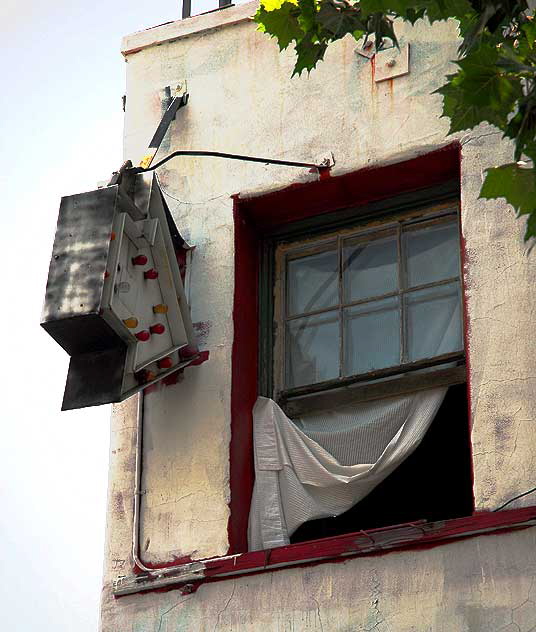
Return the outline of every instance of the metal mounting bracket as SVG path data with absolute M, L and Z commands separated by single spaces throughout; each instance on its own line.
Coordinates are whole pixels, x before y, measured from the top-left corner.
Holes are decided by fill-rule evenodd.
M 409 72 L 409 43 L 400 43 L 400 48 L 394 47 L 383 49 L 377 52 L 374 57 L 375 62 L 374 67 L 374 79 L 376 83 L 408 74 Z
M 177 85 L 175 93 L 162 118 L 149 145 L 147 153 L 145 154 L 139 164 L 140 167 L 145 168 L 150 166 L 171 123 L 175 118 L 177 111 L 188 103 L 189 95 L 187 91 L 187 83 L 185 79 Z

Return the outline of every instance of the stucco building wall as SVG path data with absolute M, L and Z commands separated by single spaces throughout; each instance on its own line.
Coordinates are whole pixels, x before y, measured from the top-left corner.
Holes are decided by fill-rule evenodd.
M 371 62 L 355 53 L 356 43 L 348 37 L 330 48 L 323 63 L 309 76 L 291 79 L 293 53 L 283 53 L 246 18 L 254 13 L 255 2 L 128 36 L 123 45 L 127 63 L 127 100 L 125 126 L 125 159 L 140 160 L 161 117 L 164 89 L 187 79 L 190 102 L 179 114 L 162 146 L 160 156 L 177 149 L 205 149 L 317 162 L 333 153 L 338 161 L 332 175 L 397 161 L 445 146 L 448 123 L 441 115 L 441 98 L 431 93 L 441 85 L 458 48 L 456 25 L 452 22 L 399 27 L 403 38 L 411 47 L 410 74 L 375 84 Z M 119 575 L 132 574 L 132 511 L 134 487 L 136 397 L 113 409 L 109 504 L 102 615 L 103 631 L 240 630 L 391 630 L 395 631 L 536 630 L 536 609 L 532 579 L 536 563 L 535 530 L 475 538 L 424 551 L 394 553 L 205 584 L 195 594 L 183 596 L 176 591 L 111 598 L 111 582 Z M 195 248 L 191 270 L 190 302 L 201 348 L 210 350 L 210 361 L 184 372 L 184 381 L 146 395 L 140 540 L 142 559 L 153 564 L 184 557 L 195 559 L 226 554 L 228 549 L 230 408 L 233 292 L 234 280 L 232 194 L 263 192 L 314 176 L 300 170 L 207 158 L 178 158 L 157 171 L 180 232 Z M 477 200 L 485 168 L 511 159 L 511 150 L 494 128 L 484 126 L 458 137 L 462 145 L 461 182 L 461 221 L 466 257 L 465 276 L 468 322 L 475 506 L 479 510 L 492 509 L 535 484 L 536 447 L 533 440 L 536 375 L 533 340 L 535 257 L 527 257 L 522 239 L 523 227 L 503 201 Z M 529 495 L 514 506 L 535 504 Z

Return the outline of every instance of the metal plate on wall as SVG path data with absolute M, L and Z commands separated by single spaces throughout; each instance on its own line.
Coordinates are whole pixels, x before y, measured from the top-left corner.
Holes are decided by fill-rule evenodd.
M 400 48 L 394 47 L 388 48 L 377 52 L 374 57 L 374 79 L 376 83 L 408 74 L 409 72 L 409 43 L 400 43 Z

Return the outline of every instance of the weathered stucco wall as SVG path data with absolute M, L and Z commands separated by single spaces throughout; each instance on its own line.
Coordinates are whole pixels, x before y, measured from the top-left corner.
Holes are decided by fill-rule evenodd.
M 533 580 L 536 567 L 536 528 L 518 534 L 486 536 L 415 553 L 390 553 L 383 556 L 288 570 L 204 585 L 195 594 L 183 595 L 177 592 L 127 596 L 105 606 L 105 630 L 116 632 L 195 632 L 233 631 L 298 632 L 530 632 L 536 630 L 536 587 Z
M 242 17 L 254 13 L 254 3 L 225 10 L 225 26 L 213 30 L 215 13 L 128 37 L 124 47 L 129 50 L 162 42 L 127 55 L 127 99 L 124 158 L 140 160 L 161 116 L 164 88 L 187 78 L 191 102 L 178 116 L 162 146 L 161 156 L 176 149 L 207 149 L 309 161 L 336 154 L 336 174 L 424 153 L 447 143 L 448 123 L 441 118 L 441 97 L 430 93 L 440 86 L 457 49 L 455 25 L 447 22 L 403 28 L 403 38 L 411 44 L 410 75 L 375 84 L 370 61 L 355 54 L 356 43 L 348 38 L 333 46 L 312 76 L 290 79 L 294 55 L 278 53 L 277 47 Z M 103 630 L 253 630 L 472 630 L 536 630 L 536 611 L 532 581 L 535 565 L 534 530 L 498 536 L 482 537 L 418 553 L 397 553 L 204 585 L 196 594 L 181 597 L 177 592 L 128 596 L 115 601 L 110 598 L 110 582 L 119 575 L 130 574 L 136 401 L 114 407 L 103 616 Z M 310 175 L 294 169 L 210 159 L 182 158 L 159 169 L 159 177 L 181 232 L 196 248 L 192 264 L 191 305 L 202 348 L 210 349 L 210 361 L 186 371 L 183 382 L 147 395 L 143 460 L 141 543 L 142 559 L 154 563 L 187 556 L 198 558 L 226 554 L 228 546 L 229 459 L 233 276 L 232 194 L 278 188 Z M 522 237 L 523 228 L 503 202 L 477 200 L 484 168 L 512 158 L 510 151 L 492 128 L 484 127 L 460 137 L 463 147 L 462 174 L 462 228 L 466 251 L 466 279 L 471 382 L 475 500 L 478 509 L 491 509 L 535 484 L 536 447 L 533 440 L 536 375 L 533 335 L 535 261 L 525 255 Z M 535 504 L 529 496 L 516 504 Z

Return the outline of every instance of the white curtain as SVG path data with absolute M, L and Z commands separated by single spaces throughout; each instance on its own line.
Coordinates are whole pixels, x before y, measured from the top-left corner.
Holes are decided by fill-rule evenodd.
M 256 477 L 249 519 L 248 538 L 249 550 L 261 550 L 289 544 L 289 538 L 300 525 L 309 520 L 338 515 L 348 510 L 368 494 L 414 451 L 424 436 L 445 396 L 447 388 L 436 388 L 393 398 L 344 406 L 328 411 L 307 415 L 293 421 L 289 419 L 273 400 L 259 396 L 253 411 L 254 427 L 254 453 Z

